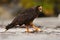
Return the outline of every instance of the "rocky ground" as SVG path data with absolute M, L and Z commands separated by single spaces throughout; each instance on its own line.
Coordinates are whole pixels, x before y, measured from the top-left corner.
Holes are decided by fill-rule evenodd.
M 35 33 L 26 33 L 24 31 L 27 30 L 25 28 L 13 28 L 13 29 L 9 29 L 7 32 L 4 32 L 5 29 L 4 29 L 4 26 L 3 26 L 2 27 L 0 26 L 0 40 L 60 40 L 60 19 L 56 17 L 48 17 L 48 18 L 37 18 L 34 20 L 34 22 L 33 22 L 36 26 L 41 26 L 41 28 L 43 30 L 43 32 L 38 32 L 37 33 L 35 32 Z M 8 24 L 8 21 L 4 21 L 4 24 L 2 23 L 3 25 L 7 25 Z M 1 21 L 0 21 L 0 24 L 1 24 Z M 29 29 L 32 30 L 32 28 Z M 3 27 L 3 28 L 2 28 Z

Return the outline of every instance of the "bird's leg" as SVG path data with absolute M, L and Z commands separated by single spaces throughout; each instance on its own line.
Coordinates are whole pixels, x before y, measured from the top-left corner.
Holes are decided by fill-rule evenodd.
M 29 29 L 27 25 L 26 28 L 26 32 L 29 32 Z
M 39 28 L 34 25 L 33 24 L 33 29 L 34 27 L 35 31 L 39 32 L 37 31 L 41 31 L 41 28 Z
M 28 26 L 26 26 L 26 31 L 24 31 L 30 33 L 32 31 L 30 31 Z
M 41 28 L 36 27 L 35 25 L 31 23 L 30 25 L 36 30 L 33 31 L 39 32 L 37 31 L 42 31 Z

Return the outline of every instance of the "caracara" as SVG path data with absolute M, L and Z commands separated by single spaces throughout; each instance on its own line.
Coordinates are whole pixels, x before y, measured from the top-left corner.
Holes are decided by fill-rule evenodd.
M 39 13 L 38 14 L 39 10 L 39 7 L 41 6 L 37 6 L 34 8 L 30 8 L 25 10 L 16 17 L 15 18 L 10 24 L 6 26 L 6 30 L 7 30 L 11 28 L 12 28 L 17 25 L 21 26 L 21 25 L 25 24 L 27 31 L 25 32 L 31 32 L 29 30 L 29 26 L 33 27 L 35 30 L 36 31 L 42 30 L 41 29 L 37 27 L 33 24 L 33 20 L 37 17 L 38 17 Z

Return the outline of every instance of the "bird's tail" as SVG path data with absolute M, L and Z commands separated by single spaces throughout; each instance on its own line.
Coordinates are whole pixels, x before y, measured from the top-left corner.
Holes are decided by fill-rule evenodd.
M 5 29 L 7 30 L 14 27 L 15 25 L 11 23 L 12 24 L 8 24 Z

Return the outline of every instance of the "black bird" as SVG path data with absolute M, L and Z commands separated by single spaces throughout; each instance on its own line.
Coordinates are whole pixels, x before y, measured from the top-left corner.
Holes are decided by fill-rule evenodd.
M 33 26 L 33 21 L 37 16 L 38 18 L 39 12 L 38 14 L 39 10 L 38 8 L 41 6 L 37 6 L 33 8 L 29 8 L 25 10 L 16 17 L 15 18 L 12 22 L 13 23 L 9 23 L 11 24 L 7 25 L 5 29 L 7 30 L 14 27 L 14 26 L 18 25 L 22 26 L 21 25 L 25 24 L 26 26 L 27 31 L 25 32 L 31 32 L 29 30 L 29 26 L 33 27 L 35 30 L 36 31 L 42 30 L 34 25 Z

